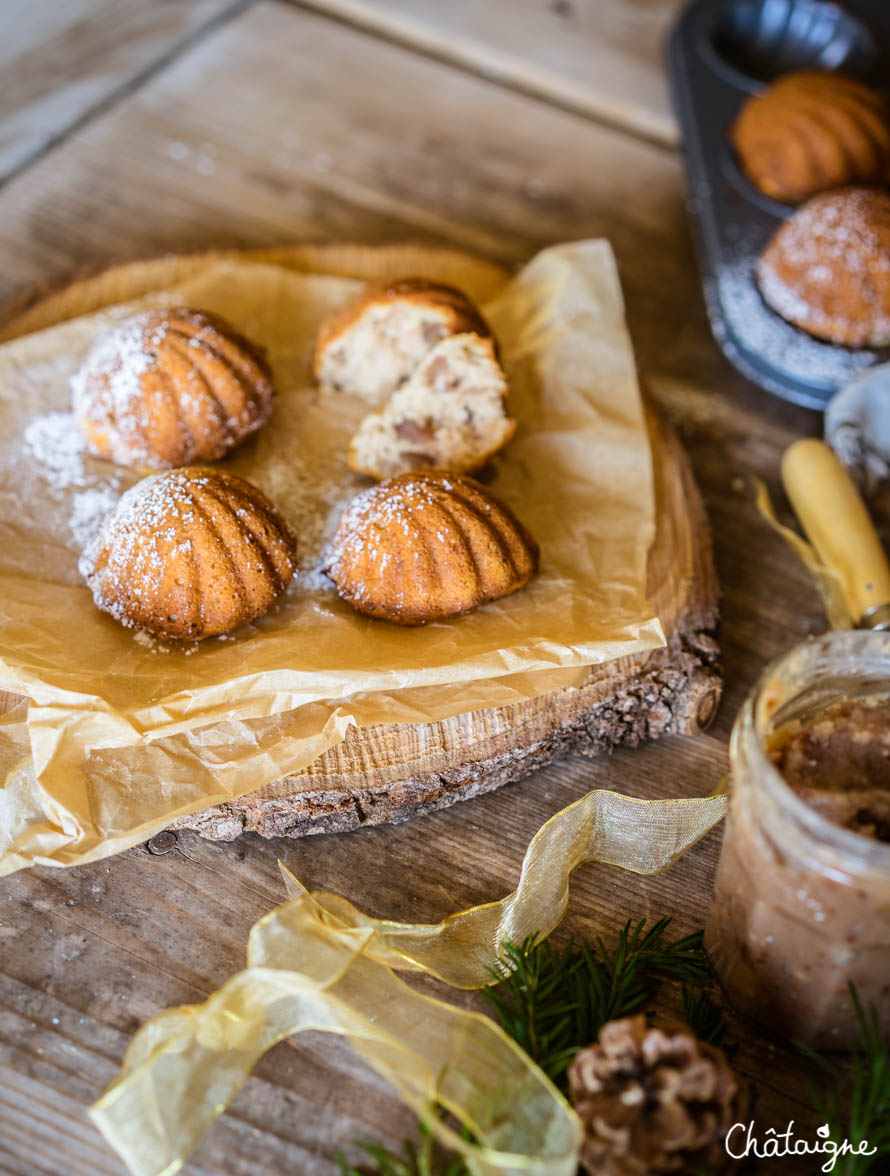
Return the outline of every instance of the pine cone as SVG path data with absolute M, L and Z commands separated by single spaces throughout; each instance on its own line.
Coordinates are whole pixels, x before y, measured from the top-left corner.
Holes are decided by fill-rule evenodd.
M 586 1130 L 581 1165 L 596 1176 L 647 1176 L 654 1173 L 722 1171 L 729 1159 L 723 1145 L 728 1128 L 741 1116 L 741 1089 L 722 1052 L 683 1028 L 668 1034 L 657 1028 L 648 1028 L 643 1015 L 610 1021 L 601 1029 L 597 1043 L 577 1054 L 568 1073 L 571 1100 Z

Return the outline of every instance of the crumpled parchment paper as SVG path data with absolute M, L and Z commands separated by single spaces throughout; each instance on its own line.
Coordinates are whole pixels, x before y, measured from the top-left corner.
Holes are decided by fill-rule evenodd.
M 647 554 L 655 528 L 652 460 L 615 263 L 607 242 L 586 240 L 539 253 L 484 309 L 500 342 L 510 384 L 510 411 L 520 422 L 514 441 L 494 461 L 490 487 L 509 503 L 542 544 L 541 574 L 527 589 L 458 620 L 409 630 L 364 618 L 339 601 L 317 566 L 343 505 L 366 483 L 348 472 L 345 447 L 366 406 L 318 394 L 308 368 L 320 321 L 360 287 L 355 281 L 247 261 L 218 261 L 177 286 L 0 345 L 0 689 L 26 698 L 0 720 L 0 874 L 34 863 L 65 865 L 100 858 L 142 841 L 177 817 L 246 793 L 305 766 L 357 724 L 426 721 L 540 694 L 572 680 L 580 668 L 660 646 L 665 638 L 645 594 Z M 221 464 L 257 483 L 277 504 L 298 532 L 300 574 L 269 615 L 229 636 L 177 648 L 126 630 L 96 609 L 75 568 L 79 551 L 94 525 L 139 474 L 85 456 L 71 417 L 68 382 L 100 329 L 126 313 L 157 303 L 185 303 L 219 313 L 268 350 L 281 398 L 267 428 Z

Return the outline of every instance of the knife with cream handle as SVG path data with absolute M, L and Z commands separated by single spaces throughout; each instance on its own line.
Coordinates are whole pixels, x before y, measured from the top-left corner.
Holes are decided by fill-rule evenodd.
M 846 606 L 857 628 L 890 629 L 890 566 L 865 504 L 854 482 L 830 447 L 819 439 L 805 439 L 795 443 L 785 452 L 782 462 L 782 478 L 786 493 L 807 536 L 823 563 L 837 576 Z

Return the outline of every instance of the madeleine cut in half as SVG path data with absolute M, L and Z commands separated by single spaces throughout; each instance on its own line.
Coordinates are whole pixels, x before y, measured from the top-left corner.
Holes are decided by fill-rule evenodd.
M 126 492 L 81 556 L 79 567 L 99 608 L 127 626 L 172 639 L 197 639 L 228 632 L 264 614 L 287 587 L 296 569 L 296 538 L 289 525 L 259 489 L 237 476 L 213 469 L 190 467 L 146 477 Z
M 381 479 L 423 469 L 449 470 L 458 473 L 475 472 L 511 439 L 517 424 L 506 413 L 507 384 L 490 338 L 468 333 L 448 337 L 430 350 L 414 373 L 381 409 L 365 417 L 349 446 L 349 463 L 354 472 Z
M 324 391 L 349 393 L 361 397 L 375 406 L 379 405 L 407 380 L 430 349 L 449 335 L 468 332 L 484 335 L 491 334 L 475 305 L 462 292 L 452 287 L 415 278 L 406 278 L 373 286 L 360 294 L 324 323 L 319 332 L 314 363 L 314 375 Z
M 126 319 L 99 336 L 71 383 L 74 414 L 91 452 L 126 466 L 164 469 L 219 459 L 265 424 L 277 400 L 265 354 L 217 316 L 181 307 L 154 310 Z
M 462 614 L 522 588 L 538 571 L 539 545 L 505 504 L 471 479 L 438 471 L 403 475 L 383 482 L 359 494 L 345 510 L 327 555 L 325 571 L 335 584 L 339 595 L 361 613 L 405 625 L 418 625 Z

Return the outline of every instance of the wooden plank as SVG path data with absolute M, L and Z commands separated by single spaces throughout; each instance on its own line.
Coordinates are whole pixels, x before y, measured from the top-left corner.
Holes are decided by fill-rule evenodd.
M 154 0 L 150 5 L 138 0 L 51 0 L 6 0 L 0 22 L 0 181 L 102 104 L 122 91 L 220 16 L 244 5 L 233 0 Z
M 294 0 L 303 6 L 327 13 L 421 51 L 655 141 L 672 144 L 679 139 L 662 65 L 663 38 L 684 0 L 646 0 L 642 3 L 628 3 L 624 0 L 524 0 L 520 6 L 513 0 L 448 0 Z
M 18 1095 L 0 1099 L 0 1139 L 21 1135 L 19 1095 L 26 1094 L 32 1150 L 46 1155 L 46 1172 L 66 1147 L 66 1174 L 118 1171 L 91 1133 L 81 1110 L 108 1082 L 131 1032 L 157 1008 L 201 999 L 236 968 L 250 923 L 283 897 L 277 866 L 278 857 L 313 888 L 336 888 L 381 916 L 434 921 L 455 908 L 504 893 L 515 884 L 522 846 L 545 819 L 593 785 L 614 782 L 608 765 L 572 761 L 511 788 L 501 804 L 494 795 L 393 829 L 373 829 L 356 836 L 324 836 L 293 844 L 248 836 L 234 846 L 215 845 L 181 832 L 175 851 L 161 858 L 139 849 L 97 866 L 18 875 L 4 884 L 4 927 L 14 930 L 2 967 L 0 1037 L 0 1080 Z M 270 1052 L 229 1113 L 207 1135 L 188 1173 L 332 1173 L 332 1152 L 361 1134 L 396 1140 L 413 1125 L 382 1084 L 337 1039 L 315 1036 Z M 616 912 L 648 915 L 674 912 L 678 935 L 700 922 L 700 893 L 709 886 L 716 838 L 711 836 L 668 875 L 650 880 L 605 867 L 588 867 L 576 875 L 569 917 L 559 936 L 615 929 Z M 666 748 L 617 753 L 614 765 L 625 787 L 641 795 L 658 796 Z M 778 1051 L 767 1122 L 781 1122 L 805 1112 L 800 1089 L 788 1084 L 787 1053 Z M 712 779 L 715 744 L 705 736 L 685 759 L 690 794 Z M 733 1030 L 743 1044 L 742 1073 L 756 1077 L 762 1061 L 738 1023 Z M 449 992 L 449 1000 L 480 1008 L 474 995 Z M 30 1172 L 13 1151 L 12 1171 Z
M 80 130 L 62 150 L 29 169 L 6 189 L 1 239 L 8 260 L 0 277 L 0 297 L 9 298 L 28 285 L 80 265 L 205 247 L 358 236 L 367 241 L 413 239 L 449 242 L 511 262 L 554 240 L 608 234 L 621 262 L 636 339 L 650 368 L 664 372 L 682 349 L 697 348 L 705 355 L 701 378 L 726 371 L 707 339 L 685 222 L 681 172 L 673 154 L 313 16 L 264 2 L 199 45 L 149 86 Z
M 656 396 L 686 441 L 713 525 L 718 570 L 723 584 L 725 700 L 711 733 L 616 752 L 608 761 L 565 760 L 501 791 L 406 824 L 288 842 L 247 838 L 215 845 L 183 832 L 173 853 L 156 858 L 143 849 L 68 872 L 32 870 L 0 885 L 0 1080 L 70 1114 L 100 1093 L 138 1022 L 169 1004 L 199 999 L 239 966 L 248 925 L 282 895 L 275 861 L 280 857 L 309 886 L 342 892 L 373 914 L 427 921 L 511 890 L 526 843 L 546 818 L 593 786 L 612 787 L 643 796 L 703 794 L 723 775 L 731 719 L 767 659 L 825 625 L 815 592 L 782 543 L 761 524 L 743 482 L 749 472 L 765 476 L 775 493 L 780 450 L 795 436 L 817 430 L 817 417 L 759 394 L 728 369 L 708 336 L 685 224 L 680 166 L 671 153 L 282 4 L 261 3 L 205 41 L 11 182 L 1 198 L 2 285 L 7 296 L 71 268 L 172 249 L 344 238 L 454 242 L 512 262 L 555 240 L 606 233 L 617 248 L 639 358 Z M 361 1133 L 396 1142 L 411 1119 L 341 1043 L 314 1039 L 272 1050 L 231 1111 L 210 1131 L 187 1173 L 334 1173 L 333 1150 Z M 600 866 L 580 871 L 564 932 L 612 931 L 626 915 L 676 914 L 678 932 L 702 925 L 719 845 L 715 832 L 665 875 L 648 879 Z M 741 1072 L 759 1079 L 758 1125 L 808 1124 L 804 1072 L 788 1049 L 775 1050 L 738 1023 Z M 40 1163 L 77 1176 L 118 1171 L 86 1132 L 73 1143 L 64 1118 L 35 1112 L 27 1125 Z M 33 1171 L 22 1142 L 0 1164 L 17 1176 Z M 0 1097 L 0 1140 L 20 1129 L 18 1112 Z

